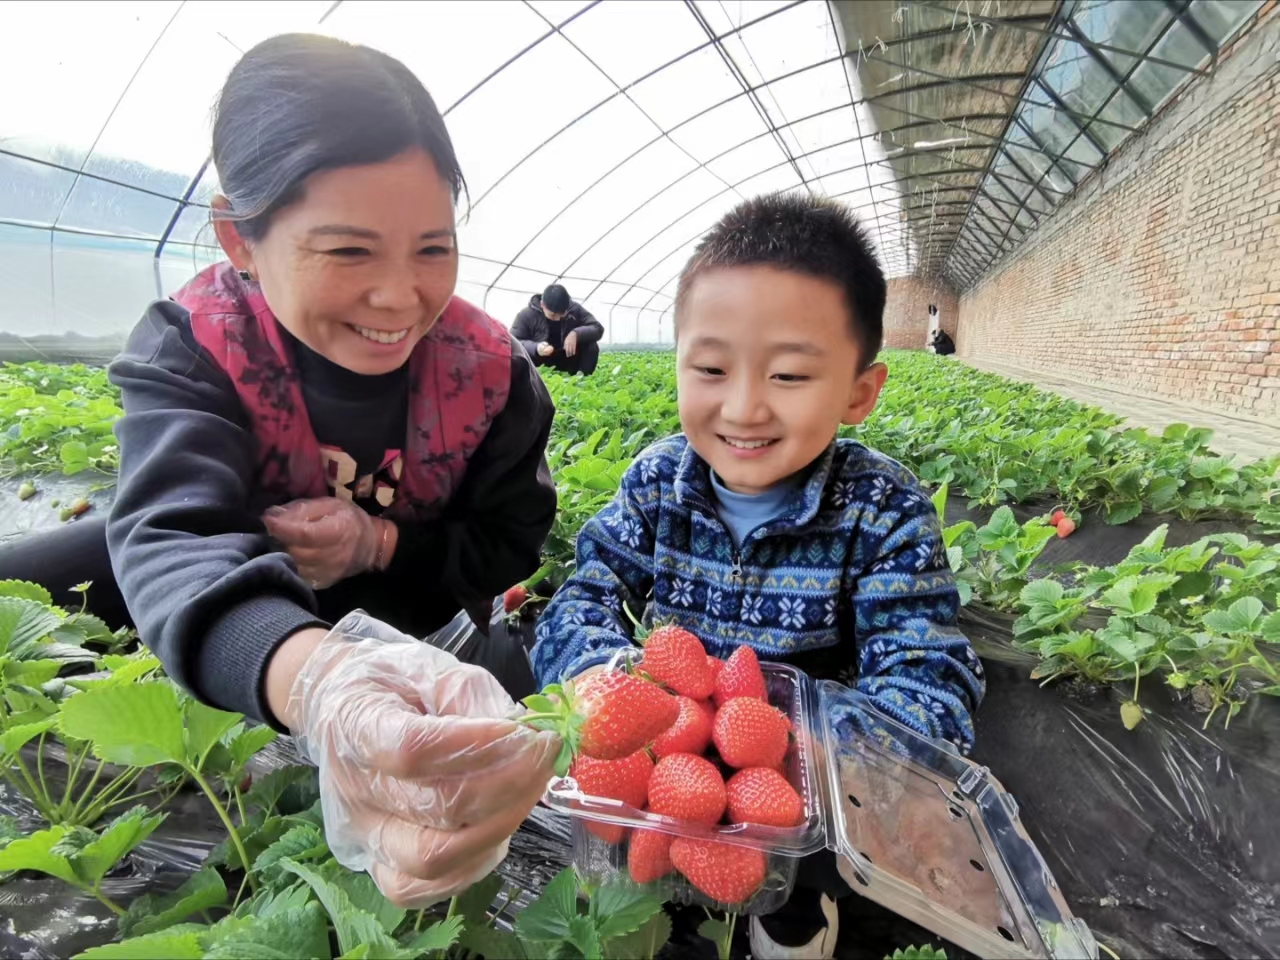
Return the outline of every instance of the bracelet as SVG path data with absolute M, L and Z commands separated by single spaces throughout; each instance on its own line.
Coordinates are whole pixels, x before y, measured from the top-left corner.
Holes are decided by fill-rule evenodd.
M 393 525 L 391 521 L 379 518 L 379 522 L 381 527 L 381 532 L 373 566 L 375 570 L 381 571 L 385 570 L 389 558 L 384 559 L 389 537 L 390 529 Z

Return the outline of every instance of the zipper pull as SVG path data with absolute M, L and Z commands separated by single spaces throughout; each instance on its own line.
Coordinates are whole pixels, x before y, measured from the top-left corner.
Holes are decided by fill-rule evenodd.
M 730 575 L 731 579 L 736 580 L 740 579 L 741 575 L 741 564 L 739 554 L 735 551 L 732 556 L 733 564 Z

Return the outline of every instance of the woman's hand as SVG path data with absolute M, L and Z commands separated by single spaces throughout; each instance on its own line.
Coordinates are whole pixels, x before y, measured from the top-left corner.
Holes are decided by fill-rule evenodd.
M 513 721 L 517 707 L 491 674 L 481 668 L 460 663 L 452 655 L 411 638 L 359 611 L 344 618 L 332 631 L 303 630 L 281 645 L 267 668 L 266 689 L 269 707 L 293 732 L 304 755 L 318 766 L 326 837 L 337 860 L 352 870 L 367 870 L 386 897 L 399 906 L 423 907 L 461 892 L 488 873 L 506 856 L 508 839 L 543 794 L 561 743 L 553 734 L 536 732 Z
M 298 500 L 268 509 L 263 519 L 269 533 L 282 544 L 295 561 L 300 574 L 315 589 L 324 589 L 345 578 L 374 569 L 385 569 L 394 553 L 398 531 L 391 521 L 373 517 L 352 502 L 333 497 Z

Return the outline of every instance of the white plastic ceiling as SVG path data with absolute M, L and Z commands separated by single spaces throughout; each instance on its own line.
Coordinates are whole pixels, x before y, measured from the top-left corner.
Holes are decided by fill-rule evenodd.
M 443 110 L 469 185 L 470 207 L 461 209 L 459 293 L 508 323 L 532 293 L 559 279 L 604 322 L 611 342 L 669 341 L 674 280 L 698 237 L 739 199 L 775 189 L 805 189 L 842 198 L 871 226 L 887 273 L 946 272 L 959 285 L 1016 243 L 1123 136 L 1076 136 L 1060 146 L 1032 143 L 1037 130 L 1063 121 L 1034 96 L 1051 67 L 1079 85 L 1080 59 L 1099 55 L 1074 33 L 1079 23 L 1103 45 L 1127 18 L 1144 17 L 1124 68 L 1129 71 L 1202 7 L 1217 16 L 1212 44 L 1199 43 L 1143 101 L 1148 110 L 1258 6 L 1258 0 L 146 0 L 146 2 L 0 2 L 0 334 L 114 336 L 128 329 L 149 300 L 172 291 L 216 255 L 206 204 L 216 190 L 216 171 L 208 166 L 209 112 L 218 89 L 239 54 L 280 32 L 311 31 L 371 45 L 400 58 L 422 79 Z M 955 107 L 926 91 L 987 84 L 989 105 Z M 907 157 L 896 134 L 904 116 L 926 117 L 931 130 L 917 131 Z M 1096 126 L 1130 131 L 1144 118 L 1108 107 Z M 989 80 L 987 58 L 1006 57 L 1001 80 Z M 1026 41 L 988 47 L 988 30 Z M 1107 70 L 1106 103 L 1123 84 Z M 930 205 L 926 232 L 910 210 Z M 1061 53 L 1067 41 L 1079 46 L 1080 58 Z

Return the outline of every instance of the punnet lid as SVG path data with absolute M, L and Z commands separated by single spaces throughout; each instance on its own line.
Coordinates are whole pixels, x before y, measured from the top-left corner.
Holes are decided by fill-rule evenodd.
M 1016 802 L 986 770 L 879 712 L 868 697 L 842 685 L 825 680 L 817 685 L 825 764 L 824 786 L 828 845 L 849 859 L 840 870 L 853 890 L 984 958 L 1046 958 L 1094 960 L 1097 946 L 1085 923 L 1073 917 L 1044 861 L 1020 822 Z

